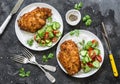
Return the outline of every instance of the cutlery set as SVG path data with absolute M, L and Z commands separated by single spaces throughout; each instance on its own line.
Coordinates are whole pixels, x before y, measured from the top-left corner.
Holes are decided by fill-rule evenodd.
M 55 82 L 55 78 L 49 72 L 45 71 L 48 70 L 49 71 L 55 72 L 56 71 L 56 67 L 50 65 L 42 65 L 42 64 L 38 64 L 38 62 L 36 60 L 35 56 L 30 51 L 25 48 L 23 49 L 24 51 L 23 51 L 24 56 L 21 56 L 21 55 L 15 55 L 15 56 L 13 56 L 13 58 L 12 58 L 15 61 L 24 64 L 30 63 L 30 64 L 37 65 L 45 73 L 45 76 L 50 80 L 51 83 L 54 83 Z M 45 69 L 47 69 L 45 70 Z M 24 57 L 25 56 L 25 57 Z

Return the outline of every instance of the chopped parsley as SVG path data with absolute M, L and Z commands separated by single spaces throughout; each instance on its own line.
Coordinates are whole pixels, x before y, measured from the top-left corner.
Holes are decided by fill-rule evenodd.
M 80 33 L 79 30 L 76 29 L 70 32 L 71 37 L 72 36 L 74 35 L 78 37 Z
M 29 71 L 25 72 L 24 68 L 21 68 L 19 71 L 19 76 L 23 78 L 25 77 L 29 77 L 31 72 Z
M 28 45 L 31 46 L 33 45 L 34 40 L 32 39 L 28 39 L 27 42 Z
M 48 22 L 52 22 L 52 17 L 48 17 L 47 20 Z
M 80 3 L 76 3 L 74 6 L 74 9 L 79 10 L 83 7 L 83 3 L 81 1 Z
M 42 61 L 45 62 L 46 62 L 50 59 L 54 58 L 54 54 L 53 53 L 49 53 L 48 56 L 44 55 L 43 54 Z

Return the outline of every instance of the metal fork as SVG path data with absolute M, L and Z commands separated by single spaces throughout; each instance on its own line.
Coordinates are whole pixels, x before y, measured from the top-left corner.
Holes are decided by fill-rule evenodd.
M 37 64 L 35 65 L 39 66 L 39 69 L 40 67 L 45 74 L 48 79 L 53 83 L 55 82 L 55 78 L 48 72 L 43 69 L 42 67 L 47 68 L 45 69 L 56 71 L 56 67 L 52 66 L 45 65 L 43 66 L 39 65 L 37 61 L 36 61 L 35 57 L 30 51 L 25 48 L 24 47 L 24 52 L 23 53 L 29 60 L 31 62 L 34 64 Z M 46 67 L 47 66 L 49 67 Z
M 36 64 L 32 62 L 27 58 L 23 56 L 19 55 L 15 55 L 14 57 L 13 55 L 13 60 L 23 64 L 27 64 L 28 63 L 33 64 L 37 65 Z M 54 66 L 48 65 L 43 65 L 39 64 L 39 66 L 41 66 L 45 69 L 50 71 L 55 72 Z
M 34 64 L 38 64 L 38 62 L 37 62 L 35 57 L 30 51 L 25 48 L 24 49 L 23 54 L 28 58 L 30 62 Z M 39 66 L 41 66 L 46 69 L 50 71 L 55 72 L 56 71 L 56 67 L 49 65 L 43 65 L 39 64 Z
M 27 58 L 23 56 L 19 55 L 14 55 L 16 56 L 13 56 L 12 60 L 13 60 L 20 63 L 27 64 L 27 63 L 36 64 L 32 62 Z M 46 76 L 51 82 L 52 83 L 56 82 L 55 81 L 55 78 L 48 72 L 44 70 L 41 66 L 40 64 L 39 66 L 38 62 L 36 65 L 44 72 Z

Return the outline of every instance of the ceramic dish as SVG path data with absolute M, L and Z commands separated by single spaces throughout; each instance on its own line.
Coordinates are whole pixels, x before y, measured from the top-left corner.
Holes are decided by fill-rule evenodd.
M 80 21 L 81 19 L 81 15 L 80 11 L 73 9 L 72 9 L 67 12 L 65 17 L 68 24 L 72 26 L 73 26 L 77 25 Z
M 88 31 L 84 30 L 79 30 L 80 34 L 78 37 L 74 35 L 72 36 L 71 37 L 70 32 L 65 35 L 64 36 L 60 41 L 57 48 L 56 53 L 56 55 L 57 61 L 61 69 L 66 73 L 67 73 L 65 69 L 63 67 L 59 61 L 58 56 L 58 55 L 60 51 L 60 46 L 64 41 L 69 40 L 70 40 L 70 39 L 76 43 L 76 44 L 84 39 L 85 41 L 89 41 L 95 39 L 97 40 L 99 44 L 98 48 L 101 52 L 101 54 L 100 54 L 102 58 L 102 62 L 100 63 L 100 67 L 97 69 L 93 69 L 89 72 L 87 73 L 83 72 L 82 68 L 77 74 L 76 74 L 71 77 L 82 78 L 88 77 L 96 73 L 100 68 L 103 63 L 104 59 L 104 49 L 102 43 L 98 37 L 94 34 Z
M 35 3 L 31 4 L 22 9 L 18 15 L 15 22 L 15 31 L 18 38 L 21 43 L 26 47 L 32 50 L 39 51 L 47 50 L 48 49 L 52 47 L 58 42 L 60 38 L 59 36 L 59 39 L 57 41 L 57 42 L 56 42 L 50 47 L 40 47 L 37 42 L 33 42 L 35 43 L 31 46 L 28 45 L 27 42 L 28 39 L 33 38 L 34 34 L 35 33 L 31 33 L 21 30 L 19 27 L 17 21 L 20 17 L 21 16 L 26 13 L 31 11 L 37 7 L 43 7 L 50 8 L 52 11 L 53 16 L 52 14 L 53 21 L 55 21 L 59 22 L 61 26 L 59 30 L 60 30 L 61 33 L 63 33 L 63 21 L 59 12 L 52 6 L 45 3 Z

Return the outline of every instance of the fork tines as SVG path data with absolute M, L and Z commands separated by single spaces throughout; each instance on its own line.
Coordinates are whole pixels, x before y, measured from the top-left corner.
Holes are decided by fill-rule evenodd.
M 32 56 L 33 58 L 33 55 L 28 49 L 24 48 L 22 49 L 24 49 L 23 53 L 26 57 L 30 59 Z
M 23 63 L 24 59 L 25 58 L 19 55 L 14 55 L 16 56 L 13 56 L 12 60 L 17 61 L 15 62 Z

